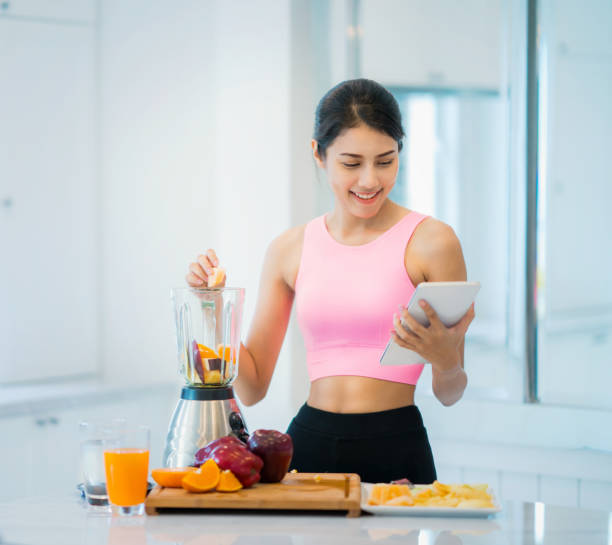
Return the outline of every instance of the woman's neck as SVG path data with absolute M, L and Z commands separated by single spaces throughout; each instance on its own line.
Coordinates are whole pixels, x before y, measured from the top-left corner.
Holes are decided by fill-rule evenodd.
M 389 200 L 390 199 L 386 199 L 377 214 L 369 218 L 361 218 L 354 215 L 337 205 L 326 217 L 327 230 L 338 240 L 351 244 L 358 244 L 367 243 L 374 235 L 377 236 L 387 230 L 405 215 L 405 209 Z

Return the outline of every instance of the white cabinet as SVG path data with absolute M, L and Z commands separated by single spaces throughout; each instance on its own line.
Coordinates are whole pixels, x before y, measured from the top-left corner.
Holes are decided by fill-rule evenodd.
M 92 26 L 58 24 L 3 15 L 0 19 L 0 70 L 2 85 L 0 105 L 0 246 L 2 250 L 0 274 L 0 382 L 38 380 L 50 377 L 94 373 L 97 367 L 97 314 L 95 153 L 94 99 L 95 95 L 94 62 L 94 30 Z
M 361 75 L 389 86 L 465 89 L 498 90 L 500 86 L 503 55 L 504 25 L 501 0 L 374 0 L 362 0 L 359 16 L 360 38 Z
M 57 494 L 65 495 L 75 492 L 75 488 L 81 477 L 79 458 L 79 421 L 110 421 L 115 418 L 124 418 L 132 425 L 146 425 L 151 429 L 150 468 L 160 467 L 168 425 L 180 392 L 175 388 L 153 389 L 152 393 L 138 392 L 128 398 L 124 394 L 108 400 L 79 401 L 71 408 L 41 410 L 29 415 L 0 418 L 0 436 L 2 440 L 0 451 L 0 464 L 2 479 L 0 490 L 0 500 L 36 495 Z
M 28 18 L 44 20 L 69 22 L 76 23 L 93 23 L 95 19 L 96 9 L 96 4 L 95 0 L 0 0 L 0 17 Z

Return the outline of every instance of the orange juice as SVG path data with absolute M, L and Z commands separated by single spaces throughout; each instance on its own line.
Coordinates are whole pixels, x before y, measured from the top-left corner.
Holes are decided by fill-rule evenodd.
M 107 484 L 107 490 L 111 504 L 123 507 L 137 505 L 143 503 L 146 497 L 148 473 L 149 451 L 145 449 L 131 448 L 120 448 L 105 451 L 104 456 Z

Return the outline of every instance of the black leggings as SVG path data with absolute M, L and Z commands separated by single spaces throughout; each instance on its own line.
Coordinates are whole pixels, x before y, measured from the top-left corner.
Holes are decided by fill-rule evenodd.
M 291 422 L 287 432 L 292 438 L 295 448 L 290 468 L 302 472 L 358 473 L 364 482 L 385 482 L 406 478 L 416 484 L 430 484 L 437 478 L 432 452 L 419 409 L 413 405 L 385 411 L 369 413 L 333 413 L 314 408 L 304 404 Z

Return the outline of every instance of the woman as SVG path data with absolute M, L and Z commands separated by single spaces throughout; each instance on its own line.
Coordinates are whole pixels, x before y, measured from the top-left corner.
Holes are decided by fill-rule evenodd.
M 433 392 L 444 405 L 451 405 L 460 398 L 468 382 L 463 367 L 464 335 L 474 316 L 473 305 L 458 324 L 448 329 L 440 322 L 432 308 L 422 303 L 432 325 L 424 328 L 403 309 L 419 282 L 466 280 L 466 269 L 459 241 L 450 226 L 392 202 L 388 196 L 395 183 L 403 135 L 399 108 L 393 96 L 375 81 L 360 79 L 343 82 L 326 93 L 317 107 L 312 148 L 317 166 L 325 171 L 336 201 L 332 211 L 303 225 L 289 229 L 270 243 L 264 261 L 256 310 L 246 342 L 241 346 L 239 374 L 233 387 L 245 405 L 255 404 L 265 396 L 280 352 L 294 301 L 307 352 L 307 363 L 311 384 L 308 399 L 288 427 L 294 443 L 293 468 L 305 472 L 357 472 L 365 482 L 383 482 L 406 477 L 416 483 L 430 483 L 437 478 L 432 453 L 419 410 L 414 404 L 414 391 L 424 365 L 382 367 L 378 360 L 391 334 L 398 344 L 416 351 L 432 364 Z M 219 262 L 215 251 L 209 250 L 188 267 L 187 283 L 194 287 L 203 286 Z

